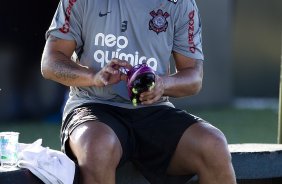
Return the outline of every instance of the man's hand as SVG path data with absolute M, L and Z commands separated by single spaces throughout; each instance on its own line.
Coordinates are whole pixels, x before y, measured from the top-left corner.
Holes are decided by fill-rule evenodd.
M 176 69 L 176 73 L 172 74 L 168 76 L 161 76 L 163 77 L 156 76 L 156 81 L 155 85 L 150 91 L 144 92 L 140 95 L 140 100 L 142 104 L 148 105 L 153 103 L 159 100 L 163 96 L 178 97 L 191 96 L 197 94 L 200 90 L 202 85 L 203 73 L 203 61 L 190 58 L 183 55 L 177 53 L 173 53 L 175 61 Z
M 160 76 L 156 75 L 156 78 L 155 85 L 147 91 L 142 93 L 141 92 L 140 98 L 141 104 L 146 105 L 152 104 L 157 101 L 163 96 L 165 87 L 164 85 L 164 81 L 163 80 Z
M 98 72 L 95 74 L 94 79 L 95 86 L 100 87 L 107 86 L 105 85 L 115 84 L 121 81 L 122 80 L 127 80 L 127 75 L 119 70 L 122 68 L 124 68 L 129 70 L 133 67 L 126 61 L 117 59 L 112 59 L 111 61 Z

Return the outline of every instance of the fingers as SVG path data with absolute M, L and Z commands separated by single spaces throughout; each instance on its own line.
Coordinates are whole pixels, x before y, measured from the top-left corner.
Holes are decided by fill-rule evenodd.
M 105 66 L 104 70 L 106 73 L 113 74 L 114 75 L 119 73 L 119 70 L 116 69 L 112 67 L 107 65 L 108 66 Z
M 114 60 L 113 58 L 109 64 L 112 68 L 118 69 L 122 68 L 131 69 L 132 67 L 132 65 L 126 61 L 125 60 L 121 60 L 114 58 Z
M 107 73 L 102 73 L 100 76 L 100 78 L 101 82 L 105 85 L 104 86 L 108 85 L 109 81 L 109 74 Z
M 162 94 L 157 91 L 159 90 L 152 89 L 151 91 L 143 92 L 140 96 L 140 98 L 141 104 L 146 105 L 151 104 L 155 102 L 160 99 L 162 95 L 159 94 Z
M 98 83 L 100 87 L 108 85 L 117 83 L 122 80 L 127 80 L 127 75 L 119 70 L 122 68 L 129 69 L 133 68 L 132 67 L 127 61 L 123 60 L 115 59 L 113 59 L 97 73 L 96 79 L 98 79 Z
M 112 59 L 104 68 L 106 72 L 107 72 L 114 75 L 120 73 L 120 70 L 121 68 L 130 70 L 132 68 L 132 64 L 131 66 L 127 61 L 123 60 L 116 59 Z
M 152 104 L 160 99 L 161 96 L 159 95 L 154 96 L 156 95 L 150 95 L 152 96 L 148 96 L 140 97 L 141 104 L 143 105 L 147 105 Z
M 164 93 L 164 85 L 162 79 L 158 76 L 157 75 L 157 80 L 155 85 L 147 91 L 142 93 L 141 95 L 140 93 L 140 98 L 141 104 L 148 105 L 153 103 L 157 101 L 161 98 Z

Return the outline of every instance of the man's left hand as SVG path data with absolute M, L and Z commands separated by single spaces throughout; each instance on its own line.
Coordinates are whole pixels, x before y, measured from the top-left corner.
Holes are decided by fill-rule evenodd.
M 140 98 L 141 104 L 146 105 L 152 104 L 159 100 L 162 96 L 164 94 L 164 90 L 165 88 L 163 79 L 160 76 L 156 75 L 156 78 L 155 85 L 151 87 L 148 91 L 141 93 Z

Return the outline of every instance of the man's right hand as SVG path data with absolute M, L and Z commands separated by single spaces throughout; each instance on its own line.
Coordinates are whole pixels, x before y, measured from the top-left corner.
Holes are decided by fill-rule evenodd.
M 127 80 L 127 75 L 119 70 L 124 68 L 130 70 L 132 67 L 127 61 L 116 59 L 115 58 L 113 59 L 99 71 L 95 74 L 94 78 L 94 82 L 95 86 L 101 87 L 112 84 L 115 84 L 121 81 L 122 80 Z

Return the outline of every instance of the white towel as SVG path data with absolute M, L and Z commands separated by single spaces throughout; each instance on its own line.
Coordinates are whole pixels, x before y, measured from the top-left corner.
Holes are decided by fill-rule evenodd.
M 27 144 L 19 143 L 19 159 L 17 165 L 21 168 L 26 168 L 30 170 L 33 174 L 39 178 L 46 184 L 73 184 L 74 177 L 75 171 L 75 165 L 73 161 L 69 157 L 63 153 L 59 151 L 46 148 L 41 146 L 42 142 L 42 139 L 38 139 L 38 140 L 31 144 Z

